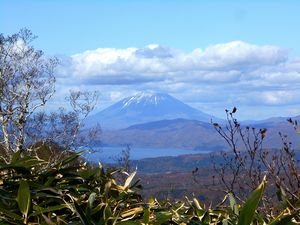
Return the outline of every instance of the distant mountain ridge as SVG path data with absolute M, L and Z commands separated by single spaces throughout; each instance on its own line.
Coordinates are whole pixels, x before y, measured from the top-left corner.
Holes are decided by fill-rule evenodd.
M 176 119 L 181 118 L 186 119 L 197 120 L 201 121 L 208 122 L 212 119 L 220 121 L 220 119 L 196 109 L 165 93 L 160 93 L 142 92 L 133 96 L 127 97 L 120 101 L 107 108 L 96 114 L 87 118 L 87 124 L 98 123 L 103 127 L 113 129 L 125 128 L 132 125 L 136 124 L 145 123 L 153 121 L 171 119 Z
M 174 119 L 172 120 L 163 120 L 140 124 L 134 125 L 124 129 L 109 131 L 104 131 L 101 138 L 102 144 L 113 146 L 124 146 L 128 144 L 133 147 L 158 148 L 165 149 L 169 148 L 182 149 L 206 150 L 211 150 L 213 151 L 225 149 L 226 145 L 220 136 L 216 132 L 211 124 L 195 120 L 181 119 Z
M 164 93 L 141 92 L 133 96 L 127 97 L 91 117 L 87 118 L 87 124 L 91 125 L 98 123 L 102 126 L 103 132 L 100 140 L 103 145 L 114 146 L 123 146 L 128 144 L 133 147 L 146 148 L 157 148 L 168 149 L 172 148 L 211 151 L 222 150 L 228 148 L 226 143 L 214 129 L 211 123 L 211 119 L 215 122 L 222 124 L 227 122 L 193 108 L 173 97 Z M 286 134 L 293 143 L 294 148 L 300 149 L 300 136 L 294 130 L 291 124 L 287 123 L 287 118 L 283 117 L 276 117 L 258 121 L 241 121 L 242 126 L 250 126 L 258 128 L 268 128 L 264 146 L 270 148 L 281 148 L 282 142 L 279 133 Z M 300 120 L 300 116 L 292 118 Z
M 111 146 L 124 146 L 128 144 L 134 147 L 156 148 L 167 149 L 173 148 L 180 149 L 193 149 L 199 151 L 218 151 L 228 149 L 228 146 L 224 139 L 216 132 L 211 124 L 196 120 L 180 119 L 174 119 L 172 120 L 163 120 L 140 124 L 136 124 L 123 129 L 111 131 L 104 131 L 101 140 L 103 144 Z M 250 126 L 258 129 L 263 128 L 267 128 L 266 136 L 263 147 L 266 148 L 282 148 L 282 141 L 279 132 L 288 137 L 288 140 L 292 142 L 292 147 L 300 150 L 300 136 L 294 129 L 292 125 L 287 122 L 287 118 L 274 118 L 271 120 L 265 120 L 260 123 L 249 124 L 241 122 L 241 126 Z M 239 141 L 238 147 L 244 148 L 243 144 Z M 298 118 L 297 116 L 292 119 Z

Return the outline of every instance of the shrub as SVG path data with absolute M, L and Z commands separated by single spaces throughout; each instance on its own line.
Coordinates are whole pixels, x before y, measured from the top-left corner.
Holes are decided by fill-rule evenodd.
M 13 155 L 11 163 L 0 165 L 1 180 L 0 189 L 1 198 L 0 201 L 0 221 L 5 221 L 10 224 L 67 224 L 71 222 L 74 224 L 93 224 L 92 221 L 98 221 L 97 224 L 112 224 L 117 220 L 122 220 L 130 216 L 129 210 L 139 209 L 141 201 L 140 197 L 133 189 L 138 187 L 138 182 L 132 183 L 134 173 L 128 177 L 124 185 L 117 184 L 112 175 L 118 171 L 105 171 L 101 165 L 96 168 L 91 169 L 87 169 L 86 163 L 73 163 L 80 155 L 80 153 L 75 153 L 55 163 L 49 165 L 46 161 L 42 160 L 35 156 L 25 156 L 18 152 Z
M 246 201 L 243 207 L 237 204 L 232 194 L 227 195 L 222 203 L 214 209 L 202 205 L 200 201 L 196 199 L 173 202 L 166 200 L 160 202 L 152 198 L 145 202 L 138 193 L 139 181 L 134 179 L 135 172 L 128 174 L 120 170 L 105 170 L 101 165 L 91 168 L 87 164 L 76 161 L 82 153 L 74 153 L 54 163 L 49 163 L 34 156 L 25 155 L 17 151 L 13 156 L 11 162 L 0 164 L 0 220 L 1 224 L 82 224 L 86 225 L 99 224 L 119 224 L 123 225 L 146 224 L 244 224 L 293 224 L 297 215 L 284 210 L 278 218 L 266 219 L 257 209 L 262 198 L 266 185 L 265 178 Z M 119 173 L 127 174 L 127 178 L 123 184 L 118 183 L 114 177 Z M 225 203 L 229 201 L 229 206 Z

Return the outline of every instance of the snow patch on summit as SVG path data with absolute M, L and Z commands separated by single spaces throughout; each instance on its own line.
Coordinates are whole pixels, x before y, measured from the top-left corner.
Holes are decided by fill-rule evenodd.
M 147 105 L 151 104 L 152 105 L 157 105 L 167 98 L 162 94 L 157 94 L 149 92 L 141 92 L 131 97 L 125 98 L 123 101 L 123 107 L 121 108 L 125 108 L 131 105 L 135 105 L 140 104 Z

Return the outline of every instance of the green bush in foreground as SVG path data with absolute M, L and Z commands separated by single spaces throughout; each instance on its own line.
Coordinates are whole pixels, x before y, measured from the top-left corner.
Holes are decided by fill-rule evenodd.
M 237 205 L 232 194 L 227 195 L 222 203 L 214 209 L 206 208 L 196 199 L 172 203 L 167 200 L 160 202 L 153 198 L 144 203 L 137 191 L 140 182 L 134 180 L 135 172 L 128 175 L 123 185 L 116 181 L 115 177 L 120 173 L 125 173 L 118 170 L 105 171 L 101 165 L 96 168 L 88 168 L 86 164 L 78 163 L 77 159 L 81 153 L 75 153 L 54 164 L 50 164 L 36 157 L 23 155 L 18 152 L 13 155 L 11 163 L 5 164 L 0 164 L 0 224 L 82 224 L 86 225 L 107 224 L 121 224 L 125 225 L 146 224 L 235 224 L 243 225 L 254 224 L 268 224 L 272 225 L 285 224 L 297 224 L 298 210 L 292 212 L 288 210 L 283 211 L 280 216 L 268 222 L 262 213 L 256 210 L 263 195 L 266 184 L 265 178 L 257 189 L 253 191 L 243 206 Z M 226 207 L 227 198 L 230 204 Z

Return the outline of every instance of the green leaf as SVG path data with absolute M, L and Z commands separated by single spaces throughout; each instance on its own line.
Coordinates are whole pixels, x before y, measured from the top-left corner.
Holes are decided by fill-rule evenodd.
M 231 193 L 228 194 L 230 205 L 230 206 L 235 215 L 238 215 L 238 209 L 236 201 L 233 194 Z
M 143 217 L 143 223 L 145 224 L 149 224 L 150 218 L 150 209 L 149 208 L 145 208 L 144 210 Z
M 141 225 L 141 223 L 132 221 L 124 221 L 116 223 L 118 225 Z
M 169 221 L 172 217 L 172 213 L 165 211 L 161 211 L 163 212 L 157 212 L 153 213 L 155 214 L 155 221 L 153 221 L 153 224 L 156 225 L 161 225 L 161 224 L 169 222 Z
M 297 223 L 292 222 L 292 221 L 299 212 L 300 211 L 296 211 L 296 212 L 290 215 L 286 215 L 280 214 L 278 217 L 268 224 L 269 225 L 296 225 Z
M 21 221 L 22 219 L 22 217 L 17 214 L 5 209 L 0 207 L 0 215 L 4 215 L 12 219 Z
M 95 200 L 96 200 L 96 193 L 92 192 L 94 193 L 91 193 L 88 199 L 88 207 L 86 207 L 86 215 L 89 220 L 91 215 L 91 214 Z
M 77 214 L 79 217 L 83 225 L 88 225 L 90 224 L 89 221 L 81 208 L 75 200 L 74 203 L 74 204 Z
M 64 166 L 69 163 L 76 160 L 78 158 L 86 151 L 81 151 L 79 152 L 73 153 L 69 156 L 67 157 L 63 160 L 56 164 L 54 167 L 59 167 Z
M 25 181 L 21 180 L 20 183 L 19 190 L 18 188 L 17 200 L 19 208 L 23 215 L 26 220 L 27 216 L 27 215 L 29 211 L 31 201 L 29 185 L 27 181 Z
M 16 161 L 20 158 L 21 152 L 20 150 L 16 152 L 12 155 L 12 158 L 11 163 L 13 163 L 18 162 Z
M 91 193 L 88 199 L 88 204 L 90 209 L 92 209 L 94 202 L 96 198 L 96 193 L 92 192 L 94 193 Z
M 253 219 L 255 212 L 262 197 L 265 189 L 266 182 L 266 178 L 265 176 L 261 184 L 252 192 L 250 196 L 246 201 L 241 211 L 239 216 L 238 225 L 250 225 L 250 224 Z
M 205 211 L 205 212 L 202 217 L 201 219 L 201 223 L 202 222 L 206 224 L 208 224 L 210 221 L 211 216 L 209 212 Z
M 113 215 L 111 209 L 109 205 L 106 205 L 103 212 L 103 217 L 105 221 L 108 221 L 110 217 L 114 216 Z
M 10 164 L 11 167 L 21 167 L 30 168 L 30 169 L 35 166 L 38 165 L 42 165 L 40 164 L 45 163 L 44 161 L 39 159 L 35 157 L 31 157 L 27 156 L 29 157 L 25 157 L 16 161 L 16 162 Z
M 128 220 L 129 221 L 125 221 L 116 223 L 118 225 L 141 225 L 141 223 L 136 222 Z
M 64 204 L 60 204 L 62 205 L 51 206 L 46 208 L 40 208 L 42 207 L 36 208 L 36 212 L 30 214 L 29 217 L 33 217 L 41 214 L 55 211 L 60 210 L 68 207 Z

